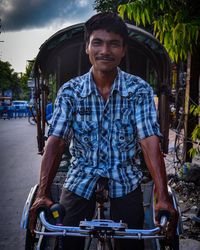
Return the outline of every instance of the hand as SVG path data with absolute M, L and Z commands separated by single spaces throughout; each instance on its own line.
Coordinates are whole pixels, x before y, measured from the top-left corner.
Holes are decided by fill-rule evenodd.
M 163 210 L 168 211 L 170 215 L 169 222 L 167 228 L 166 235 L 167 239 L 173 239 L 175 237 L 176 233 L 176 231 L 178 219 L 179 214 L 178 213 L 174 208 L 172 203 L 169 199 L 169 201 L 159 201 L 157 202 L 155 207 L 156 217 L 156 224 L 159 224 L 158 217 L 158 215 L 159 211 Z
M 39 208 L 44 207 L 51 207 L 49 206 L 53 205 L 53 201 L 51 200 L 47 197 L 43 196 L 44 197 L 36 197 L 36 198 L 29 212 L 29 228 L 32 235 L 34 236 L 34 230 L 36 225 L 37 217 L 37 212 Z

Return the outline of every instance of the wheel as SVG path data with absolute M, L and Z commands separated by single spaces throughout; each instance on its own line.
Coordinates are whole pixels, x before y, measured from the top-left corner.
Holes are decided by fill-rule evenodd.
M 97 244 L 97 250 L 106 250 L 105 247 L 105 242 L 98 241 Z
M 55 250 L 58 245 L 58 241 L 56 237 L 50 237 L 34 234 L 36 235 L 32 235 L 30 231 L 28 226 L 29 222 L 29 211 L 31 207 L 35 200 L 37 192 L 38 186 L 39 185 L 34 185 L 36 186 L 32 187 L 29 193 L 27 200 L 25 204 L 21 221 L 21 227 L 24 229 L 26 229 L 25 240 L 25 250 L 34 250 L 38 249 L 45 250 Z M 44 227 L 42 226 L 41 222 L 38 217 L 37 219 L 35 229 L 37 231 L 44 231 Z
M 184 163 L 186 153 L 185 146 L 185 137 L 184 120 L 184 115 L 183 111 L 182 111 L 180 116 L 178 124 L 176 130 L 175 144 L 174 145 L 176 157 L 179 163 L 182 165 L 183 161 Z
M 60 247 L 62 243 L 59 240 L 58 242 L 58 238 L 54 237 L 38 236 L 37 235 L 33 236 L 31 235 L 30 230 L 27 230 L 26 234 L 25 245 L 25 250 L 39 250 L 37 249 L 46 250 L 58 250 L 63 248 L 60 248 Z M 38 223 L 38 227 L 40 227 L 40 230 L 42 229 L 40 223 Z M 39 230 L 39 228 L 37 228 L 36 226 L 36 230 Z
M 111 243 L 111 242 L 102 241 L 98 240 L 97 243 L 97 248 L 95 249 L 100 250 L 112 250 L 113 249 Z
M 32 125 L 36 125 L 36 122 L 35 117 L 31 116 L 28 116 L 28 122 Z
M 182 164 L 184 162 L 185 152 L 184 137 L 185 136 L 181 134 L 177 134 L 175 138 L 175 149 L 176 157 L 179 163 Z
M 146 247 L 148 248 L 147 249 L 166 250 L 179 250 L 179 236 L 182 232 L 182 225 L 180 208 L 178 202 L 176 195 L 174 190 L 168 186 L 168 191 L 171 198 L 172 199 L 174 208 L 176 209 L 179 214 L 179 219 L 177 225 L 176 234 L 172 240 L 163 239 L 159 240 L 161 239 L 152 240 L 151 245 L 152 243 L 151 248 Z M 151 202 L 150 211 L 152 212 L 152 216 L 149 216 L 153 218 L 153 221 L 155 221 L 155 212 L 154 214 L 155 208 L 154 210 L 156 199 L 156 195 L 154 187 L 153 190 L 151 197 Z
M 157 249 L 164 250 L 179 250 L 179 237 L 177 234 L 174 239 L 169 241 L 161 240 L 159 242 L 160 247 Z
M 34 106 L 29 106 L 28 117 L 28 121 L 31 125 L 35 125 L 37 123 L 36 116 L 36 112 Z
M 25 250 L 43 249 L 45 250 L 46 241 L 45 237 L 37 235 L 32 235 L 30 231 L 28 226 L 29 222 L 29 217 L 28 220 L 26 228 L 25 245 Z M 29 201 L 29 206 L 27 209 L 29 210 L 33 203 L 34 203 L 37 191 L 38 186 L 37 185 L 33 188 L 32 188 L 30 192 L 32 197 L 31 198 Z M 42 225 L 38 217 L 37 219 L 35 229 L 37 231 L 41 231 L 43 230 Z M 28 198 L 29 200 L 29 197 Z
M 29 229 L 28 228 L 26 232 L 25 245 L 25 250 L 34 250 L 38 249 L 37 247 L 38 243 L 41 244 L 39 243 L 43 244 L 43 248 L 41 249 L 44 249 L 44 243 L 42 243 L 42 237 L 37 236 L 39 235 L 34 235 L 34 236 L 32 235 Z M 34 228 L 38 231 L 41 231 L 42 227 L 42 226 L 39 219 L 37 219 L 36 228 Z M 39 241 L 40 239 L 40 243 Z

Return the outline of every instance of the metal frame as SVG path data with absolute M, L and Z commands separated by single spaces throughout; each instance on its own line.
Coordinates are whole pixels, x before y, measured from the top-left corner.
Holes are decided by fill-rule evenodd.
M 35 81 L 35 100 L 37 107 L 37 132 L 39 153 L 43 152 L 45 132 L 46 127 L 45 120 L 45 107 L 47 100 L 49 88 L 49 76 L 53 74 L 56 78 L 56 84 L 57 90 L 63 83 L 76 76 L 86 73 L 90 67 L 89 60 L 85 52 L 84 29 L 84 23 L 80 23 L 63 29 L 59 31 L 52 36 L 41 45 L 40 50 L 36 58 L 33 69 L 33 77 Z M 156 91 L 159 97 L 158 110 L 158 115 L 161 131 L 163 135 L 162 144 L 162 149 L 164 153 L 168 152 L 169 115 L 169 97 L 170 89 L 171 65 L 169 57 L 165 49 L 153 35 L 140 28 L 133 25 L 127 24 L 129 35 L 129 41 L 127 47 L 127 53 L 125 58 L 120 67 L 127 72 L 138 75 L 145 79 L 149 61 L 155 70 L 157 77 L 157 82 Z M 142 61 L 144 69 L 142 75 L 138 74 L 136 69 L 139 61 Z M 134 59 L 135 53 L 139 55 L 139 58 Z M 135 60 L 132 68 L 130 63 Z

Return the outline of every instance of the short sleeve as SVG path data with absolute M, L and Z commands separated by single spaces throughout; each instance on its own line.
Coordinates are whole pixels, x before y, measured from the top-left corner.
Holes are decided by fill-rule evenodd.
M 157 113 L 153 96 L 153 92 L 151 88 L 149 86 L 149 89 L 145 92 L 147 93 L 142 93 L 138 96 L 135 109 L 136 124 L 137 128 L 138 139 L 141 140 L 150 136 L 155 135 L 162 137 L 162 135 L 160 131 L 159 125 L 157 121 Z
M 67 141 L 68 141 L 68 137 L 70 133 L 71 126 L 72 120 L 72 99 L 70 95 L 70 91 L 66 88 L 61 87 L 61 88 L 58 92 L 57 97 L 55 101 L 54 108 L 54 110 L 51 123 L 49 130 L 49 136 L 52 135 L 62 138 Z

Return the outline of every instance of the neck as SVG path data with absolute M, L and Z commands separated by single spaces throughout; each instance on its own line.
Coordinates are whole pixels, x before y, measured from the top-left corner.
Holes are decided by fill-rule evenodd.
M 93 68 L 92 72 L 93 76 L 95 82 L 97 87 L 100 88 L 111 88 L 112 85 L 116 77 L 117 73 L 117 69 L 116 69 L 112 71 L 107 72 L 97 71 Z
M 100 93 L 104 100 L 107 100 L 109 97 L 112 85 L 116 77 L 117 73 L 117 69 L 112 72 L 106 72 L 98 71 L 98 72 L 93 69 L 92 74 L 93 72 L 93 77 L 96 85 Z

